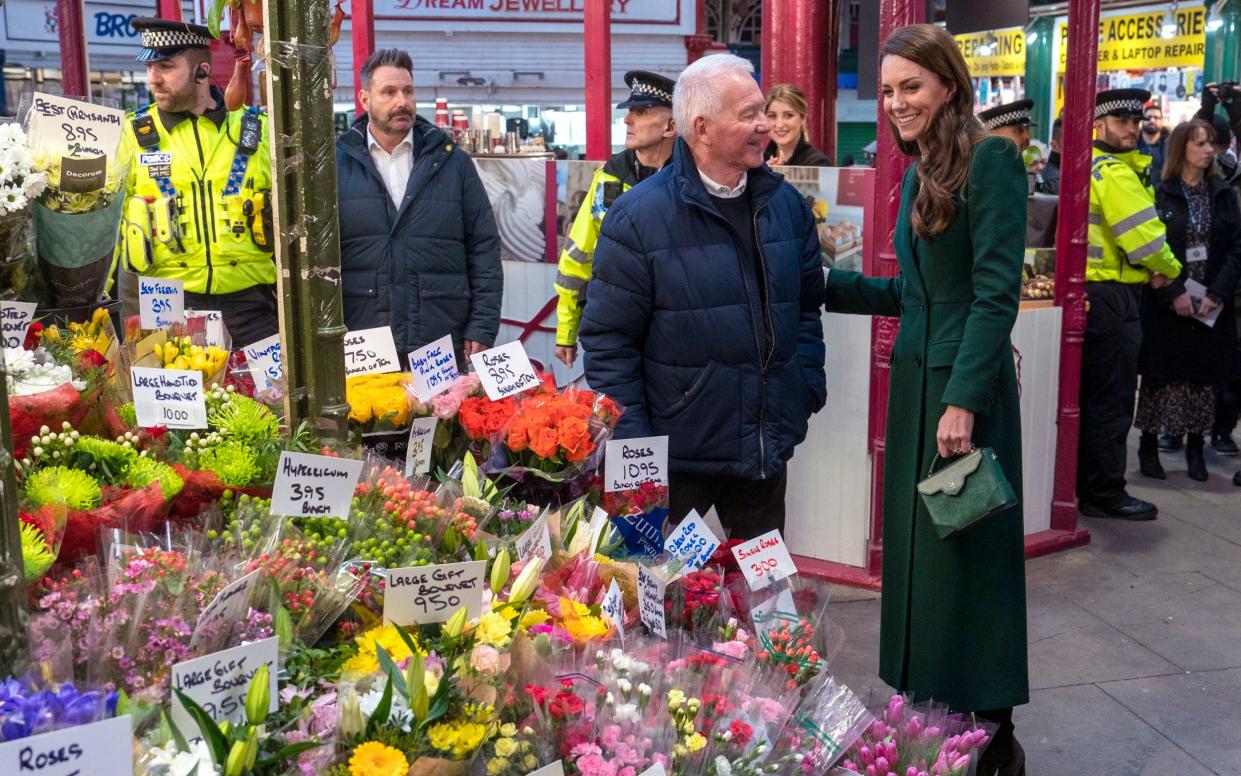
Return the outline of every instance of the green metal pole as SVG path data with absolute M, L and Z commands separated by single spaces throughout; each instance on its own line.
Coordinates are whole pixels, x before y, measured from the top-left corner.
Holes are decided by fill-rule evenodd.
M 1219 12 L 1224 24 L 1219 29 L 1207 31 L 1204 70 L 1204 82 L 1241 81 L 1241 4 L 1241 0 L 1225 0 Z M 1208 3 L 1208 9 L 1214 4 Z
M 6 371 L 2 353 L 0 354 L 0 436 L 2 443 L 0 450 L 0 678 L 11 675 L 24 654 L 26 643 L 26 615 L 24 565 L 21 547 L 17 489 L 14 467 L 14 445 L 8 407 Z
M 1027 29 L 1025 78 L 1024 76 L 1025 97 L 1034 101 L 1032 116 L 1035 126 L 1035 137 L 1050 143 L 1052 123 L 1054 119 L 1052 102 L 1053 94 L 1052 90 L 1055 64 L 1052 60 L 1053 52 L 1053 37 L 1056 31 L 1055 16 L 1038 17 Z M 1036 39 L 1031 43 L 1030 38 L 1036 35 Z
M 288 389 L 285 406 L 290 427 L 305 419 L 321 422 L 321 432 L 344 438 L 348 412 L 344 389 L 343 323 L 332 88 L 333 63 L 328 46 L 330 4 L 324 0 L 263 0 L 267 57 L 266 81 L 272 138 L 273 202 L 277 233 L 276 252 L 283 369 Z

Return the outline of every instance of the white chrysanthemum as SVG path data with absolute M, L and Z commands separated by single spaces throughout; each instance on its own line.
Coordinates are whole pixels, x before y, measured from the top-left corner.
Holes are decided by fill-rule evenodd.
M 0 145 L 4 145 L 19 144 L 25 146 L 27 143 L 27 137 L 20 124 L 13 122 L 0 123 Z
M 46 173 L 42 172 L 31 172 L 25 179 L 23 185 L 23 191 L 27 197 L 33 199 L 39 197 L 47 187 L 48 181 Z
M 31 395 L 54 389 L 66 383 L 70 383 L 73 378 L 72 369 L 66 365 L 47 364 L 32 366 L 19 376 L 15 378 L 10 374 L 10 396 L 20 396 Z
M 731 776 L 732 773 L 730 761 L 723 755 L 718 755 L 715 759 L 715 768 L 716 776 Z
M 190 776 L 195 773 L 199 776 L 219 776 L 221 770 L 213 763 L 210 751 L 204 741 L 198 740 L 190 745 L 190 752 L 181 752 L 171 741 L 166 747 L 153 747 L 148 750 L 143 765 L 148 773 L 161 773 L 170 776 Z
M 18 377 L 35 365 L 35 358 L 33 352 L 26 350 L 20 346 L 16 348 L 4 348 L 4 363 L 10 377 Z

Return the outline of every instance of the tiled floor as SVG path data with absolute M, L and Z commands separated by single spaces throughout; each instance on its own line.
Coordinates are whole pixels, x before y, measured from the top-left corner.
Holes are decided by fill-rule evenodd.
M 1089 546 L 1027 562 L 1031 702 L 1016 712 L 1017 735 L 1027 754 L 1028 776 L 1241 776 L 1241 489 L 1230 482 L 1241 460 L 1221 458 L 1208 451 L 1211 480 L 1200 485 L 1186 478 L 1183 454 L 1163 455 L 1168 480 L 1154 483 L 1132 471 L 1130 492 L 1160 505 L 1160 519 L 1145 524 L 1083 518 L 1082 523 L 1093 535 Z M 829 611 L 849 638 L 834 662 L 835 673 L 866 698 L 889 690 L 877 678 L 879 631 L 877 594 L 838 590 Z M 1130 467 L 1136 468 L 1136 451 L 1130 451 Z

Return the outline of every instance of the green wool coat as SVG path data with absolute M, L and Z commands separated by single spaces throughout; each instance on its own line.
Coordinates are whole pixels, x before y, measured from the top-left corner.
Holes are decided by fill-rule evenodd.
M 881 679 L 901 691 L 912 691 L 919 701 L 933 698 L 961 711 L 999 710 L 1028 702 L 1027 644 L 1022 510 L 1020 505 L 989 517 L 947 541 L 938 538 L 914 486 L 926 476 L 936 453 L 936 428 L 948 403 L 975 412 L 974 445 L 994 448 L 1007 478 L 1021 499 L 1021 437 L 1018 389 L 1010 336 L 1018 312 L 1024 249 L 1027 188 L 1025 169 L 1015 145 L 1004 138 L 986 137 L 975 145 L 967 184 L 957 196 L 957 212 L 950 226 L 931 240 L 922 240 L 911 227 L 910 212 L 918 186 L 914 165 L 905 174 L 894 241 L 900 272 L 896 278 L 873 278 L 832 269 L 826 282 L 825 303 L 828 311 L 901 317 L 892 355 L 884 476 L 883 580 L 880 663 Z

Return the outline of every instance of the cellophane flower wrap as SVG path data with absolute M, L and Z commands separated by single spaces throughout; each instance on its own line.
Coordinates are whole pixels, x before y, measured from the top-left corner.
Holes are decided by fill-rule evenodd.
M 907 696 L 898 694 L 890 697 L 875 720 L 849 750 L 838 771 L 842 773 L 912 776 L 964 776 L 975 772 L 978 759 L 997 727 L 990 723 L 979 723 L 969 714 L 953 714 L 944 704 L 928 703 L 914 705 Z
M 92 723 L 115 716 L 119 695 L 115 690 L 85 689 L 71 682 L 50 685 L 25 679 L 11 677 L 0 683 L 0 743 L 12 741 L 61 729 Z

